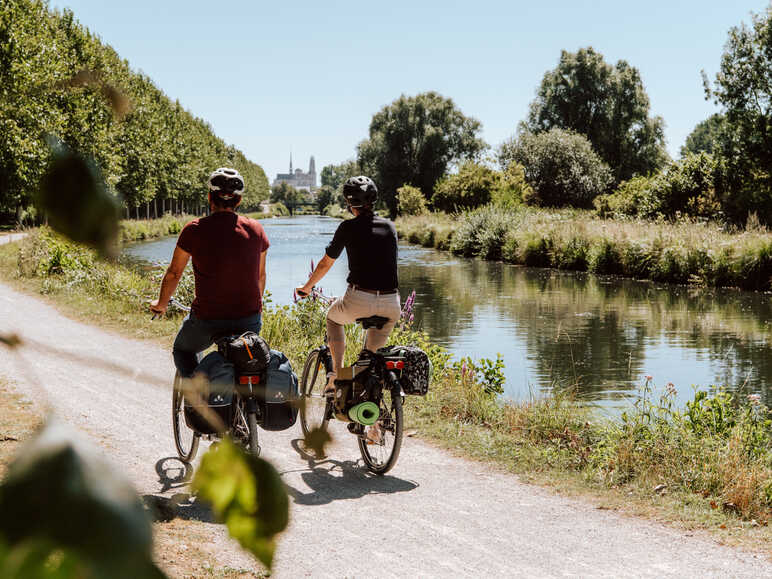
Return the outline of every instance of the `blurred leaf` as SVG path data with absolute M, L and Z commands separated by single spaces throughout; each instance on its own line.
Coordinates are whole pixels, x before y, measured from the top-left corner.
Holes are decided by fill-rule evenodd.
M 99 571 L 82 560 L 72 552 L 55 548 L 49 541 L 31 540 L 23 542 L 11 549 L 0 543 L 0 576 L 7 579 L 78 579 L 98 576 Z
M 115 256 L 117 251 L 119 205 L 115 198 L 108 194 L 98 171 L 92 162 L 69 150 L 63 145 L 54 146 L 54 158 L 49 168 L 41 180 L 38 196 L 38 203 L 48 216 L 50 225 L 56 230 L 74 241 L 87 244 L 99 250 L 104 256 Z
M 325 447 L 333 440 L 327 429 L 319 427 L 314 427 L 306 436 L 304 441 L 306 449 L 313 450 L 316 456 L 321 458 L 325 456 Z
M 59 547 L 79 556 L 93 572 L 93 577 L 129 578 L 164 577 L 152 562 L 152 531 L 141 502 L 129 482 L 112 469 L 94 448 L 79 439 L 78 435 L 60 423 L 54 422 L 48 424 L 36 437 L 24 446 L 9 468 L 7 475 L 0 488 L 0 536 L 12 549 L 5 562 L 24 562 L 24 548 L 52 554 Z M 43 564 L 47 556 L 38 555 L 32 558 Z
M 68 80 L 56 83 L 56 88 L 89 87 L 99 88 L 101 93 L 110 103 L 112 109 L 117 118 L 121 119 L 132 110 L 132 106 L 131 101 L 118 89 L 112 85 L 104 81 L 101 74 L 95 71 L 84 69 L 79 71 Z
M 288 523 L 289 504 L 287 494 L 279 474 L 269 462 L 246 453 L 229 440 L 225 439 L 209 450 L 202 458 L 201 463 L 192 483 L 200 498 L 210 503 L 217 516 L 225 523 L 230 534 L 246 549 L 251 552 L 270 569 L 275 548 L 274 536 L 285 529 Z
M 16 334 L 0 334 L 0 344 L 4 344 L 10 348 L 14 348 L 18 346 L 22 343 L 21 338 Z

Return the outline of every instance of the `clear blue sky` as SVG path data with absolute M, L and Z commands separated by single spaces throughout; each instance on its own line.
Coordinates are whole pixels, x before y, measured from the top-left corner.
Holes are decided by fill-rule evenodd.
M 717 109 L 704 99 L 700 69 L 714 77 L 729 28 L 766 9 L 767 0 L 653 0 L 644 3 L 618 0 L 489 1 L 310 1 L 306 2 L 139 0 L 120 2 L 100 0 L 52 0 L 52 7 L 72 9 L 77 18 L 127 59 L 133 68 L 147 73 L 165 93 L 211 124 L 218 135 L 263 166 L 270 180 L 287 169 L 290 148 L 296 165 L 306 169 L 309 155 L 315 155 L 317 169 L 354 157 L 356 144 L 365 137 L 372 114 L 401 95 L 433 90 L 453 99 L 463 112 L 482 121 L 484 139 L 494 147 L 510 136 L 524 116 L 545 71 L 556 66 L 560 52 L 593 45 L 611 63 L 623 58 L 639 69 L 651 102 L 652 113 L 665 118 L 668 150 L 674 157 L 694 126 Z

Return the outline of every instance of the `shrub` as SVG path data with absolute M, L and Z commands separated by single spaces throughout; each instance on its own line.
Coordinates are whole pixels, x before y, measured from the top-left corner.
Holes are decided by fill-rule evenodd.
M 651 178 L 638 176 L 621 184 L 613 194 L 600 196 L 594 200 L 596 211 L 602 216 L 619 216 L 624 215 L 654 218 L 660 214 L 668 218 L 675 218 L 681 215 L 710 218 L 718 215 L 721 209 L 715 186 L 718 168 L 716 161 L 705 152 L 695 154 L 689 153 L 681 160 L 672 164 L 662 172 Z
M 559 207 L 563 206 L 584 207 L 591 207 L 593 198 L 606 191 L 612 182 L 612 174 L 610 169 L 593 150 L 589 141 L 583 135 L 560 129 L 553 129 L 546 132 L 536 134 L 524 133 L 515 139 L 504 143 L 499 151 L 499 159 L 502 165 L 508 168 L 512 162 L 520 163 L 524 168 L 526 181 L 534 189 L 523 198 L 527 203 L 542 206 Z
M 289 216 L 290 212 L 284 204 L 278 202 L 270 204 L 270 209 L 272 214 L 278 216 Z
M 613 193 L 600 195 L 593 200 L 593 204 L 598 214 L 602 217 L 609 217 L 636 216 L 647 217 L 654 216 L 660 209 L 659 201 L 653 194 L 652 178 L 641 176 L 636 176 L 629 180 L 622 182 Z
M 457 174 L 447 176 L 437 183 L 432 199 L 432 205 L 437 209 L 450 212 L 463 209 L 472 209 L 491 202 L 492 192 L 499 187 L 501 177 L 498 172 L 484 165 L 470 161 L 467 161 L 460 166 Z
M 398 210 L 399 215 L 420 215 L 428 212 L 426 200 L 420 189 L 409 185 L 404 185 L 397 190 Z
M 488 259 L 502 259 L 502 247 L 508 230 L 512 223 L 514 215 L 508 212 L 502 212 L 499 208 L 489 205 L 467 213 L 460 217 L 458 226 L 450 242 L 450 248 L 453 252 L 467 256 L 478 256 Z
M 511 208 L 521 204 L 524 198 L 533 195 L 532 189 L 527 183 L 523 166 L 515 162 L 511 162 L 500 174 L 499 185 L 492 192 L 492 202 L 500 206 Z

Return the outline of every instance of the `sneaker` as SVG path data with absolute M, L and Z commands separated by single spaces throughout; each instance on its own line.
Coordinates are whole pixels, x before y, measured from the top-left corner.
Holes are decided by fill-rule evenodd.
M 327 379 L 327 383 L 323 392 L 323 396 L 328 397 L 334 397 L 335 391 L 336 389 L 334 383 L 336 376 L 335 372 L 328 372 L 326 377 Z

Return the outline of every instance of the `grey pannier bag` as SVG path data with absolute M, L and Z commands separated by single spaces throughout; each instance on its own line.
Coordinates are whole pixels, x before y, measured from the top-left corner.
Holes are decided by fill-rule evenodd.
M 414 346 L 392 346 L 382 349 L 377 352 L 387 358 L 401 358 L 403 362 L 403 366 L 401 373 L 397 373 L 403 392 L 408 395 L 412 395 L 425 396 L 428 392 L 433 369 L 431 362 L 427 354 L 419 348 Z

